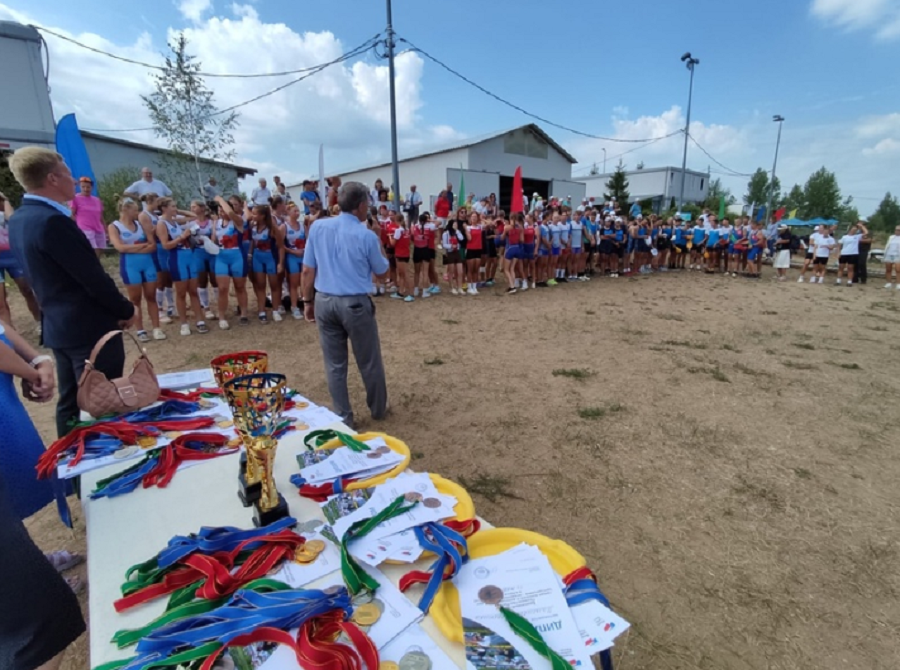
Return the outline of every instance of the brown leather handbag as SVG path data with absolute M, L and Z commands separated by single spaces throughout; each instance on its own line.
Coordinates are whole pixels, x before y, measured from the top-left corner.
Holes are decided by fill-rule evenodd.
M 152 364 L 135 336 L 128 331 L 116 330 L 108 333 L 95 345 L 82 373 L 77 394 L 77 401 L 79 408 L 96 418 L 113 414 L 120 414 L 138 410 L 148 406 L 157 401 L 160 390 L 159 384 Z M 111 380 L 103 373 L 95 368 L 95 360 L 104 346 L 113 338 L 121 334 L 127 334 L 142 353 L 128 376 Z

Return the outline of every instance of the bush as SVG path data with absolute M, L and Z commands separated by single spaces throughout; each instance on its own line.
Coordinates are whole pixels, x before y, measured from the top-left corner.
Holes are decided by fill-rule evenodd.
M 101 200 L 104 208 L 103 217 L 106 223 L 116 220 L 118 216 L 117 203 L 117 196 L 121 196 L 127 188 L 140 178 L 140 168 L 126 166 L 114 170 L 98 180 L 97 187 L 98 196 Z

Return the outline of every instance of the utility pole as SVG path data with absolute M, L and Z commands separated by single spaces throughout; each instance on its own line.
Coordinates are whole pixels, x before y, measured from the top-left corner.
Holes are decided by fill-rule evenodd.
M 388 56 L 390 87 L 390 111 L 391 133 L 392 167 L 393 190 L 394 198 L 392 205 L 395 212 L 400 212 L 401 187 L 399 176 L 398 147 L 396 112 L 395 79 L 394 45 L 394 33 L 392 25 L 392 7 L 391 0 L 386 0 L 387 20 L 387 25 L 386 29 L 387 37 L 386 41 Z
M 607 164 L 607 150 L 603 147 L 604 159 L 603 163 L 604 167 L 603 170 L 604 174 L 606 174 Z
M 780 115 L 773 115 L 773 121 L 779 124 L 774 161 L 771 179 L 769 187 L 769 193 L 768 204 L 766 212 L 766 226 L 768 226 L 774 203 L 775 182 L 778 156 L 780 144 L 783 123 L 785 119 Z
M 679 207 L 679 211 L 683 211 L 686 180 L 686 165 L 691 115 L 692 105 L 692 94 L 695 66 L 700 63 L 699 59 L 693 58 L 690 52 L 686 52 L 681 58 L 682 62 L 685 62 L 687 68 L 690 72 L 689 98 L 687 110 L 686 123 L 684 134 L 684 147 L 682 169 L 682 179 L 680 191 Z

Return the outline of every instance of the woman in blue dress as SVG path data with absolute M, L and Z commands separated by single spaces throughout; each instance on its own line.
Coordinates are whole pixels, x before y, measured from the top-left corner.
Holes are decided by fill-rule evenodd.
M 71 526 L 63 490 L 58 481 L 37 480 L 35 466 L 45 447 L 15 389 L 15 378 L 20 377 L 24 396 L 34 402 L 47 402 L 54 396 L 55 373 L 51 358 L 39 354 L 6 324 L 0 323 L 0 463 L 0 570 L 5 584 L 0 590 L 0 666 L 14 668 L 58 667 L 61 653 L 86 629 L 78 602 L 69 584 L 58 574 L 67 565 L 50 561 L 57 558 L 72 559 L 75 555 L 59 552 L 56 556 L 46 557 L 30 538 L 22 522 L 53 500 L 55 493 L 61 517 Z

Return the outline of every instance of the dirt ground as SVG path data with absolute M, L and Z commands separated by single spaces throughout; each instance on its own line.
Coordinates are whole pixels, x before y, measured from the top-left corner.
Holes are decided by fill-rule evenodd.
M 900 460 L 890 428 L 900 419 L 898 343 L 890 337 L 900 323 L 900 292 L 881 289 L 884 280 L 853 288 L 774 283 L 768 273 L 761 282 L 686 273 L 602 280 L 506 296 L 502 285 L 474 297 L 441 296 L 409 304 L 380 298 L 378 318 L 394 414 L 379 427 L 409 443 L 416 467 L 462 481 L 472 493 L 479 513 L 496 525 L 526 528 L 566 540 L 586 556 L 615 608 L 632 623 L 632 630 L 616 645 L 614 657 L 618 669 L 894 669 L 900 666 L 900 492 Z M 263 347 L 292 384 L 319 403 L 329 404 L 314 326 L 290 321 L 181 339 L 169 325 L 170 341 L 148 345 L 159 371 L 197 368 L 222 351 Z M 74 535 L 63 529 L 49 507 L 28 521 L 32 534 L 43 547 L 84 550 L 84 527 L 80 519 Z M 80 640 L 62 667 L 88 668 L 86 640 Z M 354 369 L 349 386 L 358 418 L 366 417 L 361 383 Z M 30 408 L 44 436 L 52 436 L 51 407 Z M 16 323 L 28 322 L 18 295 L 13 300 Z

